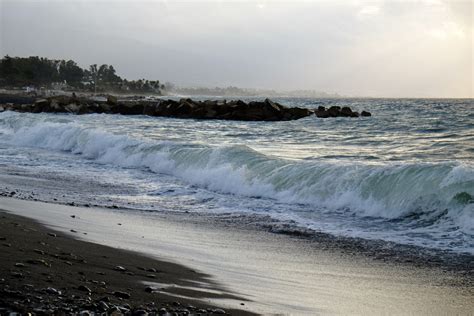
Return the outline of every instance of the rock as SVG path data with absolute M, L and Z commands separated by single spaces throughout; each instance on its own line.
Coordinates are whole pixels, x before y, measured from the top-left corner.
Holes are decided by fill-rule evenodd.
M 67 112 L 74 114 L 79 114 L 79 110 L 82 108 L 80 106 L 74 103 L 72 103 L 65 106 L 66 113 Z
M 81 286 L 78 286 L 77 290 L 78 288 L 78 290 L 90 293 L 92 292 L 91 289 L 84 285 L 79 285 Z
M 26 266 L 22 263 L 15 263 L 14 266 L 17 267 L 21 267 L 19 268 L 24 267 Z
M 315 115 L 319 118 L 329 118 L 330 116 L 327 110 L 323 107 L 318 107 L 317 111 L 316 109 L 315 111 Z
M 360 116 L 365 117 L 369 117 L 373 115 L 371 113 L 366 111 L 362 111 L 360 114 Z
M 62 294 L 61 291 L 58 290 L 52 287 L 47 287 L 49 288 L 44 289 L 44 293 L 45 292 L 49 294 L 57 295 L 61 295 Z
M 339 117 L 340 115 L 340 111 L 342 109 L 338 106 L 334 106 L 330 107 L 327 111 L 327 112 L 330 118 L 331 117 Z
M 39 99 L 28 104 L 21 104 L 1 105 L 4 110 L 10 109 L 22 112 L 43 112 L 83 114 L 90 113 L 106 113 L 128 115 L 138 115 L 143 114 L 153 116 L 159 116 L 183 118 L 204 119 L 240 120 L 249 121 L 267 121 L 294 120 L 311 115 L 313 111 L 307 109 L 284 106 L 267 98 L 263 101 L 252 101 L 247 103 L 241 100 L 236 100 L 228 102 L 216 100 L 196 101 L 188 98 L 177 101 L 173 100 L 146 101 L 142 99 L 133 101 L 127 100 L 119 102 L 116 96 L 107 95 L 107 102 L 62 95 L 44 99 Z M 360 115 L 346 106 L 342 109 L 338 106 L 333 106 L 328 109 L 320 105 L 314 112 L 317 117 L 357 117 Z M 365 110 L 363 116 L 370 116 Z
M 151 278 L 156 278 L 156 275 L 152 274 L 147 274 L 146 277 Z
M 166 308 L 162 308 L 158 311 L 158 315 L 166 315 L 168 312 Z
M 148 286 L 145 288 L 145 292 L 150 293 L 154 292 L 156 289 L 154 287 Z
M 143 114 L 144 110 L 144 105 L 141 103 L 128 103 L 130 104 L 125 103 L 121 103 L 111 109 L 112 113 L 116 113 L 124 115 L 139 115 Z
M 21 273 L 19 272 L 12 272 L 11 275 L 13 277 L 18 278 L 22 278 L 25 276 Z
M 55 237 L 56 237 L 58 236 L 54 233 L 48 233 L 48 236 Z
M 103 301 L 99 301 L 98 306 L 100 310 L 105 311 L 109 310 L 109 306 Z
M 157 108 L 157 104 L 145 104 L 143 108 L 143 114 L 146 115 L 152 116 L 156 116 Z
M 313 113 L 308 109 L 295 107 L 293 108 L 289 108 L 288 107 L 287 112 L 291 114 L 291 118 L 292 120 L 299 119 L 310 115 Z
M 34 102 L 32 110 L 33 113 L 37 113 L 44 112 L 50 104 L 50 101 L 46 99 L 38 99 Z
M 116 291 L 112 294 L 115 296 L 123 299 L 128 299 L 132 296 L 129 293 L 120 291 Z
M 213 308 L 212 313 L 217 314 L 226 314 L 226 312 L 222 309 L 214 309 Z
M 107 312 L 108 315 L 123 315 L 120 309 L 116 306 L 112 306 Z
M 112 105 L 117 105 L 118 101 L 117 97 L 110 95 L 108 95 L 107 98 L 107 104 Z
M 348 107 L 342 107 L 342 109 L 340 111 L 340 116 L 347 117 L 351 117 L 352 114 L 352 110 Z
M 122 266 L 116 266 L 115 265 L 114 270 L 123 272 L 126 271 L 126 270 L 127 269 Z
M 138 310 L 133 311 L 132 315 L 135 316 L 147 316 L 148 314 L 148 312 L 142 309 L 138 309 Z
M 39 265 L 43 265 L 47 267 L 51 267 L 51 265 L 49 263 L 42 259 L 30 259 L 26 261 L 27 263 L 32 264 Z

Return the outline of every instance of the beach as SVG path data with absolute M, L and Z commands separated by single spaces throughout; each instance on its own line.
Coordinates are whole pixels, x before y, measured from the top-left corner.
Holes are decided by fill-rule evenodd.
M 320 242 L 225 224 L 193 216 L 149 213 L 131 213 L 126 211 L 77 207 L 5 198 L 0 198 L 0 207 L 8 212 L 2 214 L 2 235 L 5 249 L 11 252 L 2 263 L 3 279 L 17 290 L 25 284 L 33 284 L 35 290 L 54 288 L 68 295 L 75 294 L 82 298 L 88 295 L 76 289 L 82 284 L 91 289 L 93 301 L 108 295 L 113 302 L 122 303 L 110 292 L 129 292 L 135 307 L 155 301 L 156 307 L 177 309 L 172 302 L 177 302 L 186 308 L 189 304 L 205 308 L 219 308 L 236 315 L 245 313 L 302 315 L 319 314 L 415 314 L 419 315 L 438 314 L 469 314 L 473 307 L 472 273 L 467 275 L 428 265 L 399 264 L 378 260 Z M 44 259 L 51 267 L 27 263 L 31 259 Z M 152 294 L 145 291 L 147 285 L 157 289 Z M 118 265 L 125 267 L 125 272 L 113 270 Z M 72 252 L 76 259 L 70 258 L 62 252 Z M 24 263 L 26 267 L 15 267 L 15 263 Z M 22 273 L 23 277 L 15 277 L 10 273 Z M 106 279 L 106 289 L 99 284 Z M 28 236 L 20 237 L 26 228 Z M 161 272 L 148 272 L 151 267 Z M 44 224 L 47 229 L 30 220 Z M 85 273 L 75 275 L 76 270 Z M 56 237 L 47 234 L 54 233 Z
M 176 313 L 183 315 L 190 314 L 218 314 L 249 315 L 253 314 L 242 310 L 225 310 L 205 302 L 209 299 L 229 299 L 242 300 L 242 308 L 245 300 L 222 288 L 208 276 L 181 265 L 151 258 L 142 254 L 78 240 L 45 227 L 30 219 L 0 211 L 2 258 L 0 262 L 0 314 L 7 314 L 12 311 L 23 313 L 47 314 L 92 312 L 99 313 L 132 313 L 136 315 Z M 156 281 L 176 285 L 166 290 L 152 284 Z

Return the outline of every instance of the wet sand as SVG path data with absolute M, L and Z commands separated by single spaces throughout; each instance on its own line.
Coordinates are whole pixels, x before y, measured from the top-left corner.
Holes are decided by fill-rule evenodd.
M 160 314 L 176 312 L 182 316 L 188 313 L 199 314 L 213 314 L 252 315 L 248 312 L 223 308 L 204 302 L 208 300 L 231 299 L 240 301 L 243 307 L 246 299 L 229 292 L 214 282 L 209 276 L 179 264 L 153 259 L 136 253 L 78 240 L 54 230 L 49 229 L 33 220 L 0 211 L 0 315 L 13 311 L 24 313 L 49 314 L 53 312 L 76 313 L 84 311 L 90 311 L 98 313 L 120 311 L 125 314 L 129 312 L 143 315 L 143 311 Z M 174 287 L 163 289 L 145 284 L 154 281 L 177 285 Z
M 187 266 L 205 276 L 206 284 L 191 282 L 207 288 L 212 284 L 217 285 L 208 292 L 235 295 L 204 299 L 207 303 L 235 309 L 242 308 L 264 314 L 312 315 L 317 314 L 414 314 L 421 315 L 452 314 L 469 315 L 474 309 L 472 280 L 469 276 L 435 267 L 377 261 L 358 254 L 356 249 L 343 254 L 325 244 L 288 236 L 275 234 L 202 219 L 191 214 L 176 214 L 74 207 L 4 198 L 0 198 L 0 208 L 35 219 L 68 236 L 127 250 L 132 250 L 168 262 L 174 262 Z M 172 280 L 159 279 L 150 281 L 150 285 L 158 287 L 163 293 L 180 289 L 179 297 L 189 299 L 188 290 L 195 288 L 186 284 L 176 284 Z

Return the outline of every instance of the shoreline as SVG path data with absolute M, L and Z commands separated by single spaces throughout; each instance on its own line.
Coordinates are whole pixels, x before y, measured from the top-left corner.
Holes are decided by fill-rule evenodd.
M 106 312 L 141 313 L 145 312 L 162 314 L 166 312 L 182 314 L 191 313 L 211 314 L 254 315 L 248 311 L 223 308 L 206 302 L 211 299 L 215 300 L 223 299 L 240 301 L 243 308 L 247 300 L 235 294 L 213 281 L 211 276 L 201 273 L 182 265 L 152 258 L 133 252 L 80 240 L 46 227 L 32 219 L 22 216 L 12 214 L 0 209 L 0 236 L 2 252 L 0 263 L 0 315 L 5 312 L 36 313 L 50 314 L 54 312 L 77 313 L 84 311 L 100 313 Z M 162 283 L 175 284 L 173 288 L 163 289 L 147 284 L 158 281 Z
M 249 228 L 244 228 L 224 222 L 212 221 L 197 217 L 193 220 L 190 214 L 173 214 L 85 208 L 1 198 L 0 206 L 18 214 L 20 208 L 24 210 L 22 215 L 30 217 L 75 237 L 123 249 L 133 249 L 148 256 L 163 255 L 166 261 L 177 262 L 212 275 L 212 279 L 239 293 L 247 302 L 242 301 L 248 309 L 262 314 L 278 313 L 288 314 L 339 313 L 392 313 L 396 312 L 426 314 L 437 311 L 465 313 L 472 308 L 473 289 L 471 276 L 454 273 L 435 267 L 377 261 L 358 253 L 358 249 L 349 249 L 345 252 L 339 251 L 324 239 L 318 242 Z M 240 303 L 224 300 L 229 306 L 238 308 Z M 67 232 L 74 227 L 77 233 Z M 72 219 L 70 214 L 75 214 L 76 218 Z
M 197 225 L 206 225 L 211 229 L 216 225 L 223 227 L 231 227 L 243 230 L 264 232 L 276 236 L 280 235 L 285 237 L 312 243 L 317 247 L 338 253 L 342 255 L 357 256 L 377 262 L 404 265 L 409 267 L 428 268 L 434 268 L 458 275 L 470 286 L 474 284 L 474 255 L 467 252 L 459 252 L 400 243 L 384 240 L 368 239 L 336 235 L 299 226 L 295 223 L 274 218 L 268 215 L 248 214 L 244 213 L 224 214 L 162 211 L 158 212 L 152 210 L 163 219 L 172 218 L 176 221 L 182 221 L 192 222 Z M 0 188 L 0 198 L 7 197 L 25 201 L 32 201 L 57 205 L 91 208 L 92 207 L 114 210 L 118 208 L 134 212 L 147 212 L 149 211 L 123 207 L 75 203 L 69 202 L 42 200 L 15 187 L 14 191 Z M 12 196 L 11 192 L 16 192 Z

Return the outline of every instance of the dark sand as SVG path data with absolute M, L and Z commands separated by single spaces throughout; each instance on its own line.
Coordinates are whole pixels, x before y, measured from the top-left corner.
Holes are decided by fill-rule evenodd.
M 47 228 L 32 220 L 0 211 L 0 315 L 9 311 L 32 312 L 39 314 L 50 314 L 54 312 L 62 311 L 68 314 L 87 310 L 98 312 L 133 312 L 138 315 L 145 315 L 140 310 L 160 314 L 167 312 L 176 312 L 180 315 L 193 314 L 220 314 L 225 311 L 219 307 L 207 305 L 206 300 L 230 299 L 239 300 L 245 309 L 245 300 L 223 288 L 211 280 L 209 276 L 195 271 L 182 265 L 148 258 L 139 254 L 78 240 Z M 165 291 L 153 292 L 143 283 L 147 281 L 185 286 L 186 290 L 179 287 Z M 228 310 L 224 312 L 234 315 L 251 315 L 252 313 L 241 310 Z M 123 267 L 125 271 L 117 271 L 117 266 Z M 184 295 L 193 299 L 185 299 L 179 295 Z M 123 292 L 124 299 L 116 292 Z

